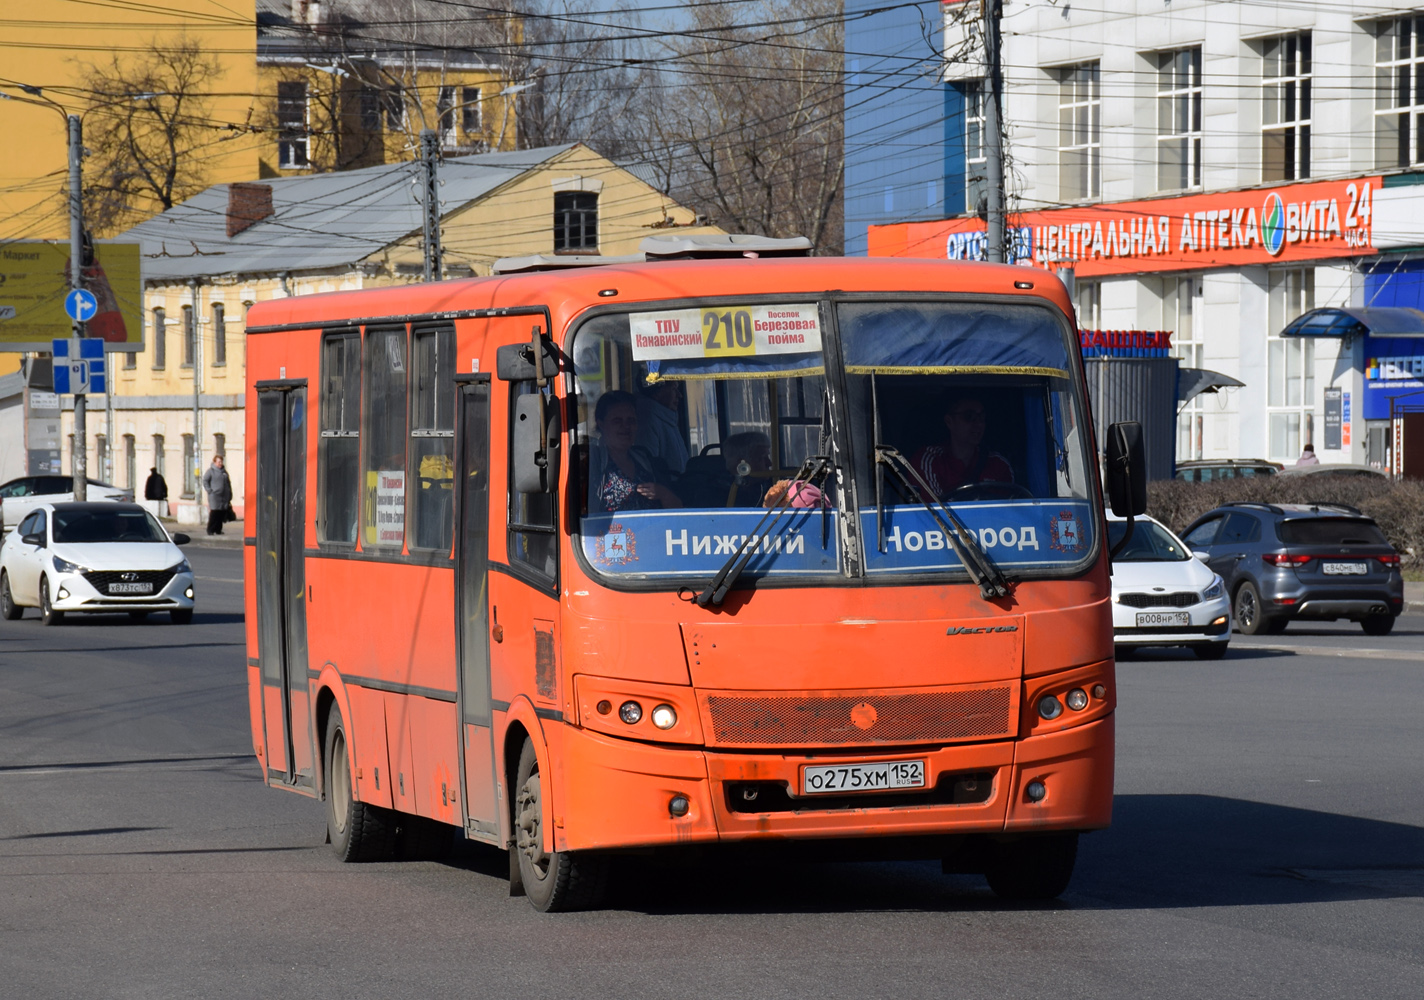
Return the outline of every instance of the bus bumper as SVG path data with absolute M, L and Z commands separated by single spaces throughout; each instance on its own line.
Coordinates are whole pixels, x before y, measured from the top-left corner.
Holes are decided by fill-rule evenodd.
M 864 753 L 744 754 L 655 746 L 619 740 L 569 726 L 565 731 L 563 779 L 554 823 L 558 850 L 589 850 L 767 839 L 807 839 L 1095 829 L 1110 823 L 1113 785 L 1113 716 L 1080 726 L 1023 740 L 890 752 L 868 748 Z M 836 799 L 798 795 L 804 765 L 924 759 L 932 795 L 868 793 Z M 1034 802 L 1027 786 L 1040 782 L 1047 793 Z M 686 799 L 687 812 L 679 817 L 674 799 Z M 760 793 L 749 801 L 745 794 L 753 789 Z

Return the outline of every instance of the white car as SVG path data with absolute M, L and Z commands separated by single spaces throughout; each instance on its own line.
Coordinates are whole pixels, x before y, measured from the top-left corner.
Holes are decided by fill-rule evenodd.
M 126 613 L 140 621 L 152 612 L 167 611 L 173 624 L 188 624 L 192 620 L 195 594 L 193 570 L 177 546 L 190 540 L 182 533 L 170 536 L 158 520 L 137 504 L 102 502 L 42 504 L 25 517 L 0 547 L 0 615 L 9 620 L 22 618 L 26 607 L 39 607 L 44 625 L 58 625 L 67 613 Z
M 1120 653 L 1132 648 L 1150 646 L 1188 646 L 1202 659 L 1218 659 L 1225 655 L 1231 635 L 1230 602 L 1221 578 L 1194 556 L 1190 548 L 1162 524 L 1149 516 L 1136 517 L 1131 540 L 1112 558 L 1112 591 L 1115 644 Z M 1125 535 L 1126 521 L 1109 513 L 1109 540 L 1114 547 Z
M 42 503 L 57 503 L 73 501 L 73 477 L 66 475 L 37 475 L 17 478 L 0 485 L 0 527 L 7 531 L 13 528 L 36 507 Z M 132 492 L 87 478 L 87 499 L 91 501 L 125 502 L 133 500 Z

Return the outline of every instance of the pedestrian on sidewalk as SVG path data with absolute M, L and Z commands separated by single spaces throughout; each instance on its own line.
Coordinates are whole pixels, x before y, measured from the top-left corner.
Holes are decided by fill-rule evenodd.
M 208 497 L 209 513 L 207 528 L 207 535 L 221 535 L 224 522 L 233 519 L 231 509 L 232 490 L 229 476 L 224 467 L 224 458 L 220 455 L 215 455 L 209 468 L 202 476 L 202 486 Z
M 151 467 L 151 472 L 145 483 L 144 494 L 145 500 L 154 502 L 154 512 L 161 517 L 167 514 L 166 505 L 168 490 L 165 479 L 159 474 L 156 467 Z

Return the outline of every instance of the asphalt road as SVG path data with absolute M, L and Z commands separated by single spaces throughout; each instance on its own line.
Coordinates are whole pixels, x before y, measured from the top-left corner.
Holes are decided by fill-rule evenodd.
M 450 861 L 341 865 L 328 853 L 320 804 L 261 786 L 248 737 L 238 551 L 191 547 L 201 604 L 193 626 L 87 619 L 45 630 L 35 617 L 0 624 L 0 997 L 386 997 L 390 996 L 671 997 L 1418 997 L 1424 994 L 1424 725 L 1424 616 L 1407 616 L 1392 636 L 1372 639 L 1347 626 L 1298 629 L 1260 641 L 1238 637 L 1226 660 L 1208 663 L 1176 652 L 1121 663 L 1116 815 L 1113 829 L 1084 838 L 1077 876 L 1062 902 L 1042 907 L 1000 904 L 977 877 L 940 875 L 937 864 L 734 863 L 721 857 L 624 864 L 610 910 L 548 917 L 507 894 L 504 856 L 473 846 Z

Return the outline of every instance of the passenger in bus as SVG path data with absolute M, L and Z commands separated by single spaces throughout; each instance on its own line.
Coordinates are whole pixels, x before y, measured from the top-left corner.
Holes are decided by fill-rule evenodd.
M 684 392 L 684 384 L 677 380 L 663 379 L 646 388 L 636 401 L 638 424 L 638 446 L 647 452 L 660 470 L 672 475 L 682 475 L 690 456 L 681 423 L 681 403 Z
M 681 501 L 666 485 L 658 482 L 649 456 L 637 446 L 638 422 L 635 396 L 625 391 L 614 389 L 600 396 L 595 407 L 595 426 L 599 435 L 597 447 L 591 449 L 590 512 L 607 512 L 652 509 L 682 506 Z
M 689 505 L 699 507 L 760 507 L 770 477 L 754 475 L 769 472 L 772 467 L 770 439 L 765 433 L 749 431 L 731 435 L 718 446 L 721 454 L 705 454 L 689 460 L 686 473 L 677 483 L 679 495 L 685 498 Z
M 948 397 L 943 410 L 943 421 L 949 434 L 945 443 L 923 447 L 912 457 L 912 462 L 933 490 L 941 497 L 959 488 L 979 483 L 1014 483 L 1012 467 L 1004 456 L 987 448 L 984 443 L 987 426 L 987 415 L 983 400 L 974 394 L 956 394 Z

